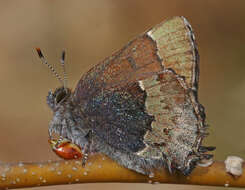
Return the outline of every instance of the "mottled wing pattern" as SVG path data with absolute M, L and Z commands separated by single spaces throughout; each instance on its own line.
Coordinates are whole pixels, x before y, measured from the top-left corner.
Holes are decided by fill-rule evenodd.
M 83 107 L 85 113 L 88 113 L 88 118 L 91 118 L 91 124 L 96 133 L 106 142 L 111 146 L 122 149 L 127 152 L 134 153 L 145 158 L 151 158 L 167 160 L 170 171 L 172 167 L 180 170 L 184 173 L 190 172 L 191 167 L 195 165 L 195 161 L 200 160 L 202 156 L 199 150 L 201 142 L 204 136 L 205 126 L 204 122 L 205 118 L 203 107 L 199 104 L 197 98 L 198 72 L 198 55 L 191 27 L 184 17 L 175 17 L 160 24 L 143 34 L 133 40 L 122 49 L 106 59 L 94 67 L 83 76 L 79 82 L 74 94 L 75 101 Z M 131 145 L 133 141 L 137 145 Z M 125 139 L 122 138 L 124 133 Z M 100 128 L 104 130 L 97 130 Z
M 82 101 L 86 102 L 88 98 L 97 94 L 105 90 L 110 90 L 114 89 L 119 88 L 126 85 L 131 82 L 134 82 L 143 77 L 152 75 L 152 73 L 158 72 L 163 70 L 163 65 L 162 67 L 161 61 L 158 57 L 156 43 L 148 36 L 145 34 L 138 37 L 130 42 L 122 49 L 106 59 L 94 67 L 83 76 L 79 82 L 77 87 L 75 91 L 75 96 L 77 97 L 78 101 Z
M 153 115 L 155 119 L 151 125 L 152 129 L 145 134 L 144 139 L 146 146 L 147 147 L 140 151 L 136 154 L 146 157 L 150 157 L 158 159 L 165 158 L 170 170 L 175 167 L 185 173 L 189 173 L 196 162 L 205 157 L 199 150 L 200 144 L 205 134 L 205 127 L 202 120 L 200 120 L 194 108 L 199 106 L 198 102 L 193 101 L 194 95 L 193 91 L 188 88 L 183 78 L 179 76 L 172 70 L 168 69 L 157 75 L 154 75 L 139 82 L 141 87 L 147 94 L 145 103 L 146 111 L 149 115 Z
M 156 26 L 147 32 L 147 33 L 156 43 L 158 51 L 158 55 L 163 61 L 164 68 L 170 68 L 174 70 L 177 74 L 184 77 L 188 87 L 195 89 L 197 88 L 199 75 L 199 57 L 196 44 L 195 43 L 195 38 L 191 26 L 188 22 L 184 17 L 174 17 Z
M 144 137 L 147 131 L 151 130 L 151 124 L 155 117 L 150 115 L 145 111 L 145 106 L 146 92 L 141 89 L 137 83 L 133 83 L 125 89 L 119 89 L 112 92 L 103 93 L 97 95 L 90 99 L 84 111 L 88 117 L 91 121 L 92 127 L 94 131 L 97 135 L 111 146 L 121 151 L 130 152 L 136 152 L 141 150 L 145 148 Z
M 95 66 L 81 78 L 75 91 L 75 95 L 79 101 L 85 100 L 92 95 L 99 92 L 97 90 L 110 89 L 119 86 L 123 86 L 130 82 L 139 80 L 156 72 L 162 71 L 165 68 L 171 68 L 179 75 L 185 77 L 189 87 L 196 89 L 198 81 L 198 59 L 199 61 L 197 50 L 195 45 L 194 36 L 190 25 L 184 17 L 175 17 L 165 21 L 141 35 L 140 35 L 126 45 L 126 46 Z

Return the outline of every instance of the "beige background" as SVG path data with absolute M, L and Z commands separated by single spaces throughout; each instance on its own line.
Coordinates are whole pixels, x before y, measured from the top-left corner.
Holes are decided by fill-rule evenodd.
M 60 52 L 64 47 L 67 51 L 67 67 L 70 87 L 74 88 L 81 75 L 98 62 L 125 44 L 133 37 L 169 17 L 177 15 L 183 15 L 189 20 L 195 32 L 201 58 L 200 101 L 206 108 L 207 120 L 210 126 L 210 134 L 205 143 L 217 146 L 214 158 L 220 160 L 231 154 L 245 157 L 245 148 L 244 144 L 245 134 L 245 103 L 244 99 L 245 91 L 245 0 L 230 1 L 218 0 L 208 0 L 202 1 L 190 0 L 186 1 L 166 0 L 125 0 L 121 1 L 111 0 L 73 0 L 69 1 L 61 0 L 7 0 L 0 0 L 0 85 L 1 89 L 0 98 L 0 142 L 1 146 L 0 153 L 0 162 L 30 161 L 44 161 L 48 159 L 58 159 L 51 150 L 47 142 L 48 136 L 47 132 L 48 124 L 52 114 L 46 105 L 46 97 L 48 90 L 58 87 L 59 83 L 50 73 L 46 67 L 40 63 L 36 53 L 33 47 L 41 47 L 51 64 L 55 64 L 59 71 L 59 64 Z M 165 185 L 115 184 L 88 184 L 82 185 L 56 186 L 55 189 L 105 189 L 111 188 L 124 189 L 155 189 L 170 188 Z M 172 186 L 171 189 L 190 189 L 190 186 Z M 45 187 L 42 189 L 54 189 L 53 187 Z M 205 186 L 198 189 L 207 189 Z

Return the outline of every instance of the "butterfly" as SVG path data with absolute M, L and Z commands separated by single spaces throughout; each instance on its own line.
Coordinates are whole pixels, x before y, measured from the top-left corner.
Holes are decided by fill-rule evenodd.
M 171 172 L 179 171 L 186 175 L 190 174 L 198 162 L 204 159 L 211 159 L 213 155 L 205 153 L 216 148 L 211 146 L 202 146 L 203 139 L 207 136 L 204 107 L 199 103 L 198 98 L 199 57 L 194 35 L 191 26 L 184 17 L 172 17 L 138 36 L 121 49 L 94 66 L 85 74 L 81 78 L 74 91 L 67 87 L 66 76 L 62 79 L 44 57 L 40 49 L 37 49 L 39 56 L 61 82 L 62 86 L 53 92 L 50 91 L 47 97 L 47 103 L 53 112 L 53 118 L 49 125 L 49 131 L 50 139 L 55 134 L 79 147 L 82 154 L 86 155 L 83 160 L 86 165 L 86 159 L 92 153 L 102 153 L 110 157 L 124 167 L 146 175 L 150 174 L 154 168 L 165 167 Z M 65 72 L 64 60 L 65 53 L 63 52 L 61 62 Z

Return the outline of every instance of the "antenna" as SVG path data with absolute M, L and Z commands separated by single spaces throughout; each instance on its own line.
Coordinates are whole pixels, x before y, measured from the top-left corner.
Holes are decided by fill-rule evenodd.
M 64 86 L 65 90 L 67 87 L 67 81 L 68 83 L 67 75 L 65 67 L 65 50 L 63 50 L 61 56 L 61 60 L 60 60 L 62 68 L 63 68 L 63 74 L 64 80 L 63 81 Z
M 64 84 L 64 82 L 60 76 L 53 67 L 53 66 L 48 63 L 42 52 L 40 48 L 36 48 L 37 54 L 38 52 L 39 57 L 44 65 L 47 65 L 48 67 L 54 75 L 61 83 L 63 86 Z M 63 52 L 62 54 L 62 59 L 63 57 Z

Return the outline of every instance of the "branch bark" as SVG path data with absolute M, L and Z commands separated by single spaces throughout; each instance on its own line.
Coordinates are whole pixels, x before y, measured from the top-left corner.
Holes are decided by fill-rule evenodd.
M 84 183 L 109 182 L 132 183 L 161 183 L 182 184 L 201 185 L 218 186 L 241 187 L 245 187 L 245 174 L 239 177 L 235 177 L 226 172 L 224 162 L 215 161 L 210 167 L 197 167 L 190 176 L 183 176 L 181 173 L 169 174 L 167 170 L 163 169 L 154 172 L 154 176 L 147 176 L 136 173 L 121 166 L 104 155 L 97 154 L 91 156 L 87 162 L 84 168 L 80 160 L 58 161 L 39 163 L 28 163 L 6 164 L 0 164 L 0 189 L 42 186 L 65 184 Z M 243 171 L 245 168 L 245 164 L 243 164 Z

